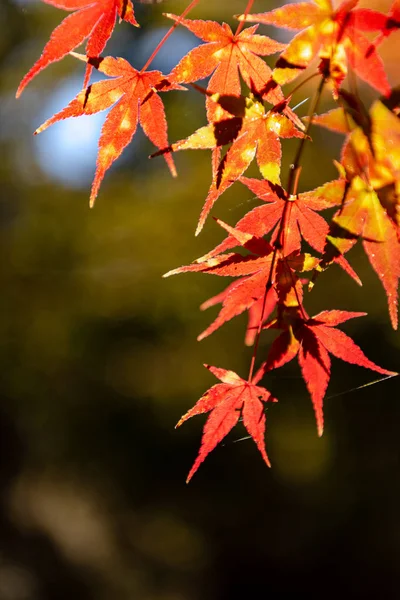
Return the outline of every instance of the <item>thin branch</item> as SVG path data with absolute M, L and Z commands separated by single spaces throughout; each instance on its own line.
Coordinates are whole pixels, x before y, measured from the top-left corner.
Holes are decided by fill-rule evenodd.
M 142 73 L 147 70 L 150 65 L 161 48 L 172 34 L 179 24 L 179 20 L 173 24 L 158 44 L 141 70 L 140 73 Z M 180 16 L 180 18 L 185 18 L 192 9 L 197 5 L 200 0 L 192 0 Z

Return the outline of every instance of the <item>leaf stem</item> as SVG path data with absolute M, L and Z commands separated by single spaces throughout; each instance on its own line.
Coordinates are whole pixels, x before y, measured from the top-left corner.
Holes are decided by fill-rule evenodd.
M 304 133 L 304 137 L 301 139 L 292 164 L 291 163 L 288 179 L 287 190 L 288 196 L 295 195 L 297 194 L 299 178 L 301 173 L 301 160 L 304 149 L 305 143 L 308 139 L 308 134 L 312 125 L 314 115 L 319 103 L 326 80 L 322 75 L 319 85 L 314 94 L 309 111 L 309 118 Z
M 284 208 L 277 236 L 272 258 L 269 276 L 265 287 L 261 315 L 257 330 L 254 346 L 253 354 L 251 359 L 248 380 L 251 384 L 256 359 L 263 322 L 264 312 L 268 293 L 273 284 L 273 276 L 277 260 L 279 250 L 284 256 L 285 238 L 285 232 L 287 228 L 287 222 L 290 216 L 291 208 L 292 204 L 289 198 L 297 193 L 299 179 L 301 172 L 301 160 L 308 134 L 312 125 L 313 117 L 321 97 L 326 80 L 325 76 L 322 76 L 318 87 L 315 92 L 310 106 L 308 122 L 304 133 L 304 137 L 300 140 L 293 163 L 290 168 L 287 190 L 288 198 Z M 301 303 L 299 301 L 299 308 L 303 311 Z
M 253 376 L 254 369 L 257 356 L 258 349 L 264 317 L 264 313 L 268 292 L 272 287 L 272 279 L 276 261 L 277 255 L 277 249 L 274 249 L 271 265 L 269 277 L 265 287 L 262 307 L 260 319 L 258 325 L 257 331 L 255 339 L 253 352 L 250 365 L 248 378 L 248 382 L 251 383 Z
M 248 2 L 245 10 L 243 14 L 244 19 L 240 21 L 237 28 L 235 33 L 235 37 L 239 35 L 243 27 L 246 20 L 246 18 L 250 11 L 253 5 L 254 1 L 255 0 L 248 0 Z
M 161 48 L 179 25 L 179 21 L 176 21 L 170 28 L 158 44 L 142 68 L 140 74 L 147 70 L 150 65 Z M 180 16 L 180 18 L 185 18 L 192 9 L 197 5 L 200 0 L 192 0 Z
M 293 95 L 295 93 L 311 80 L 320 74 L 317 70 L 316 72 L 312 74 L 306 78 L 297 85 L 294 88 L 290 93 L 289 95 L 290 99 Z

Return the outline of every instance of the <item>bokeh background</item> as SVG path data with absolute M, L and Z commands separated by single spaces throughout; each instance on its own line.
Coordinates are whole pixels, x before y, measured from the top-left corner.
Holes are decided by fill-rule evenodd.
M 163 280 L 162 274 L 201 255 L 221 240 L 221 231 L 211 219 L 198 239 L 193 234 L 211 177 L 209 151 L 176 154 L 179 178 L 172 180 L 162 158 L 147 160 L 154 148 L 140 132 L 105 178 L 94 211 L 87 204 L 95 163 L 97 141 L 104 114 L 58 124 L 36 138 L 31 132 L 81 90 L 83 64 L 69 57 L 43 71 L 15 101 L 17 84 L 39 55 L 50 33 L 65 13 L 35 0 L 0 0 L 1 233 L 0 364 L 0 600 L 231 600 L 235 598 L 287 598 L 306 590 L 310 597 L 399 598 L 400 580 L 400 383 L 396 378 L 357 390 L 357 386 L 376 380 L 376 374 L 335 361 L 325 409 L 326 431 L 318 440 L 311 405 L 295 363 L 275 372 L 266 383 L 281 401 L 268 409 L 267 448 L 274 468 L 267 470 L 251 440 L 237 441 L 245 433 L 238 427 L 208 459 L 188 487 L 184 480 L 198 449 L 204 418 L 194 419 L 175 432 L 174 424 L 215 380 L 201 365 L 205 362 L 247 374 L 251 351 L 243 345 L 245 317 L 238 318 L 199 344 L 195 339 L 216 314 L 197 310 L 199 305 L 226 285 L 220 279 L 194 274 Z M 389 369 L 400 368 L 400 339 L 390 328 L 384 292 L 358 246 L 350 256 L 365 285 L 360 289 L 336 266 L 321 277 L 307 303 L 310 313 L 332 308 L 366 311 L 370 315 L 344 326 L 371 359 Z M 161 11 L 181 12 L 184 2 L 168 0 L 160 6 L 135 6 L 141 29 L 118 25 L 106 50 L 141 67 L 170 24 Z M 306 152 L 301 187 L 308 190 L 335 176 L 332 158 L 338 158 L 341 138 L 317 130 Z M 204 99 L 195 91 L 164 94 L 171 141 L 180 139 L 205 122 Z M 232 224 L 257 201 L 238 183 L 219 200 L 213 213 Z M 153 66 L 167 72 L 198 40 L 186 31 L 176 31 Z M 244 10 L 245 1 L 217 2 L 203 0 L 191 16 L 234 22 L 230 15 Z M 399 84 L 399 33 L 381 47 L 392 84 Z M 286 173 L 295 148 L 290 141 L 284 146 Z M 252 12 L 267 10 L 277 5 L 259 0 Z M 309 96 L 312 89 L 305 87 L 295 96 L 296 103 Z M 265 33 L 287 40 L 281 31 L 263 28 Z M 390 2 L 368 2 L 368 6 L 387 9 Z M 271 340 L 266 337 L 259 353 L 265 353 Z M 375 97 L 369 88 L 361 87 L 367 99 Z M 328 93 L 320 109 L 331 106 Z

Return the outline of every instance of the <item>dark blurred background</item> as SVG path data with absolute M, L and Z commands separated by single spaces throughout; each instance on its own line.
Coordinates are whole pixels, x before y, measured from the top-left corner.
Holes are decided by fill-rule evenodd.
M 212 218 L 198 239 L 193 234 L 211 177 L 209 151 L 176 154 L 179 178 L 172 180 L 162 158 L 147 161 L 153 147 L 140 132 L 104 180 L 94 211 L 87 206 L 95 164 L 97 139 L 105 114 L 60 123 L 34 139 L 31 132 L 81 90 L 84 65 L 70 57 L 48 68 L 30 84 L 18 102 L 13 96 L 20 80 L 39 55 L 51 32 L 65 13 L 35 0 L 0 0 L 1 231 L 0 356 L 0 600 L 227 600 L 258 597 L 287 598 L 304 591 L 311 597 L 400 598 L 400 518 L 400 384 L 396 378 L 355 391 L 356 387 L 377 379 L 377 374 L 333 360 L 333 371 L 325 407 L 325 435 L 318 440 L 310 401 L 295 363 L 275 372 L 266 383 L 281 401 L 268 409 L 267 447 L 273 469 L 266 469 L 252 441 L 234 442 L 245 434 L 239 426 L 207 460 L 188 487 L 184 480 L 199 448 L 203 418 L 194 419 L 175 432 L 174 424 L 215 380 L 201 365 L 205 362 L 247 374 L 251 351 L 243 345 L 245 317 L 238 318 L 199 344 L 195 337 L 213 320 L 216 311 L 200 312 L 197 306 L 226 285 L 218 278 L 191 274 L 163 280 L 162 273 L 202 255 L 223 238 Z M 371 359 L 390 370 L 400 368 L 400 336 L 390 328 L 384 292 L 358 245 L 349 256 L 365 285 L 361 289 L 336 266 L 321 276 L 307 302 L 310 313 L 332 308 L 365 311 L 370 315 L 344 326 Z M 161 11 L 182 12 L 185 2 L 167 0 L 160 6 L 135 6 L 141 29 L 118 24 L 106 52 L 124 57 L 140 68 L 170 24 Z M 171 141 L 181 139 L 205 122 L 204 98 L 191 90 L 164 94 Z M 318 130 L 305 155 L 302 189 L 310 189 L 335 176 L 332 158 L 338 158 L 341 138 Z M 212 213 L 233 224 L 257 201 L 238 183 L 220 199 Z M 153 66 L 167 72 L 198 41 L 187 30 L 176 31 Z M 230 15 L 244 11 L 244 0 L 221 3 L 204 0 L 191 16 L 235 23 Z M 398 36 L 382 46 L 392 84 L 398 84 Z M 296 146 L 289 141 L 284 147 L 283 181 Z M 259 0 L 252 12 L 267 10 L 275 5 Z M 296 95 L 295 103 L 311 95 L 307 86 Z M 285 33 L 265 28 L 261 31 L 285 40 Z M 271 340 L 267 336 L 259 354 L 264 355 Z M 331 107 L 328 93 L 320 110 Z M 373 4 L 387 10 L 389 1 Z M 362 88 L 369 99 L 372 90 Z

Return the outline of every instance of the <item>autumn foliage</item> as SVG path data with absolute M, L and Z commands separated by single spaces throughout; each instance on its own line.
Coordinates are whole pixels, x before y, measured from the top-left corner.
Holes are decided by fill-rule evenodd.
M 266 405 L 277 401 L 260 381 L 268 385 L 268 373 L 296 358 L 313 406 L 319 435 L 323 434 L 323 403 L 331 373 L 331 356 L 388 376 L 396 374 L 373 363 L 339 326 L 348 320 L 366 314 L 332 309 L 310 317 L 306 310 L 306 292 L 316 290 L 325 270 L 335 263 L 358 283 L 362 284 L 345 255 L 359 240 L 386 293 L 390 319 L 394 330 L 398 325 L 398 282 L 400 274 L 400 91 L 389 83 L 379 51 L 381 43 L 400 29 L 400 1 L 394 0 L 387 14 L 358 6 L 358 0 L 346 0 L 336 4 L 330 0 L 317 0 L 279 6 L 269 12 L 251 13 L 253 1 L 249 0 L 237 17 L 237 30 L 224 23 L 186 18 L 200 0 L 193 0 L 181 16 L 164 14 L 173 24 L 169 36 L 177 26 L 186 28 L 198 38 L 200 44 L 185 55 L 169 74 L 148 70 L 154 53 L 139 72 L 124 59 L 101 56 L 118 20 L 137 27 L 132 0 L 44 0 L 50 5 L 71 12 L 54 30 L 42 54 L 22 80 L 16 96 L 46 67 L 70 53 L 84 63 L 83 89 L 68 105 L 35 130 L 37 134 L 61 119 L 89 115 L 109 109 L 100 135 L 97 162 L 89 203 L 93 205 L 107 170 L 131 141 L 139 124 L 156 149 L 153 156 L 162 155 L 172 175 L 176 176 L 173 152 L 191 149 L 211 149 L 212 178 L 195 233 L 199 234 L 219 197 L 234 183 L 245 185 L 260 202 L 233 226 L 216 219 L 224 239 L 205 255 L 166 274 L 201 272 L 228 278 L 227 286 L 216 296 L 202 304 L 203 309 L 220 304 L 220 312 L 198 339 L 203 339 L 236 316 L 247 311 L 249 321 L 244 342 L 254 348 L 248 376 L 244 379 L 232 371 L 205 365 L 218 380 L 179 421 L 178 425 L 195 415 L 209 412 L 199 452 L 187 480 L 240 419 L 268 466 L 269 460 L 265 449 Z M 313 190 L 299 193 L 302 154 L 315 125 L 343 134 L 343 145 L 337 165 L 338 177 Z M 185 139 L 169 143 L 162 93 L 192 85 L 205 97 L 207 122 Z M 300 119 L 291 104 L 292 93 L 306 80 L 315 80 L 315 91 L 307 119 Z M 297 150 L 289 173 L 281 174 L 282 139 L 297 138 Z M 284 44 L 259 33 L 260 24 L 294 31 L 290 43 Z M 277 334 L 264 357 L 258 351 L 260 337 L 265 329 Z M 318 104 L 323 90 L 331 90 L 332 110 L 318 115 Z M 360 80 L 372 88 L 376 98 L 367 107 L 360 96 Z M 244 174 L 255 159 L 260 178 L 248 178 Z M 90 85 L 93 68 L 107 77 Z M 269 67 L 263 57 L 276 55 L 274 69 Z M 86 41 L 85 55 L 73 52 Z M 195 83 L 208 77 L 206 89 Z M 163 50 L 162 42 L 155 52 Z

